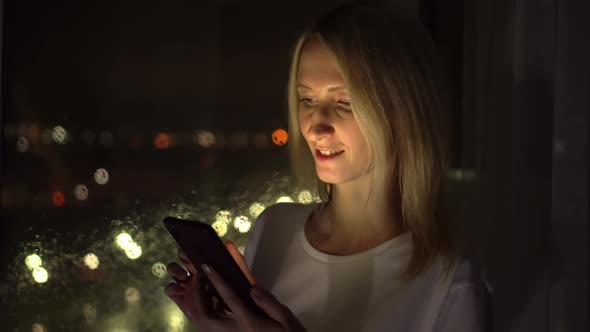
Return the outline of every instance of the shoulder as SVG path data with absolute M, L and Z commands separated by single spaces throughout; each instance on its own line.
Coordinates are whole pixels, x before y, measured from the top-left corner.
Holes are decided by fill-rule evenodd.
M 447 277 L 450 283 L 447 293 L 443 300 L 442 305 L 437 321 L 435 331 L 483 331 L 483 318 L 484 290 L 484 284 L 482 280 L 479 264 L 463 257 L 456 257 L 455 261 L 451 268 Z

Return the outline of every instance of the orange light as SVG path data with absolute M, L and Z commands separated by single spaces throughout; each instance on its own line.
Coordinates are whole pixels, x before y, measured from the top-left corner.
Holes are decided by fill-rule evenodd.
M 52 201 L 54 206 L 57 207 L 63 207 L 65 200 L 64 194 L 62 192 L 58 191 L 57 191 L 52 194 Z
M 288 140 L 288 136 L 287 131 L 286 131 L 283 129 L 277 129 L 273 132 L 272 136 L 272 140 L 275 145 L 281 146 L 286 144 Z
M 158 133 L 155 137 L 154 144 L 157 149 L 167 149 L 170 147 L 171 139 L 169 135 L 165 133 Z

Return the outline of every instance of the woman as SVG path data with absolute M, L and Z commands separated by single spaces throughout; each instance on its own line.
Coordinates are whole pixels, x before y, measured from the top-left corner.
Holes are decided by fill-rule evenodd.
M 304 180 L 315 185 L 323 203 L 310 205 L 278 204 L 268 208 L 256 221 L 243 258 L 231 243 L 226 246 L 252 281 L 257 280 L 252 292 L 254 300 L 271 318 L 264 318 L 248 311 L 233 294 L 214 270 L 207 274 L 232 312 L 226 313 L 216 310 L 210 298 L 198 290 L 202 279 L 189 263 L 190 276 L 176 263 L 169 264 L 169 272 L 178 281 L 167 287 L 166 292 L 202 331 L 483 331 L 480 314 L 479 281 L 471 271 L 470 265 L 455 253 L 451 237 L 452 233 L 445 207 L 446 134 L 444 130 L 444 99 L 432 41 L 414 16 L 400 8 L 382 4 L 355 3 L 342 6 L 322 17 L 301 36 L 294 51 L 288 89 L 290 124 L 291 139 L 290 144 L 294 169 Z

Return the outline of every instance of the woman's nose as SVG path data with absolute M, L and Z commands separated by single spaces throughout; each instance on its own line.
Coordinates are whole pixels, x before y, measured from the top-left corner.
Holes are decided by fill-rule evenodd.
M 331 123 L 331 115 L 329 109 L 325 108 L 318 107 L 311 116 L 311 121 L 309 129 L 308 134 L 309 139 L 313 141 L 318 141 L 324 138 L 332 136 L 334 132 L 334 128 Z

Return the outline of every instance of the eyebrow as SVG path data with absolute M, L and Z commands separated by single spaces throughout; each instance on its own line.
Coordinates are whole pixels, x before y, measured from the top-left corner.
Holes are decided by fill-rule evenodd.
M 343 90 L 347 90 L 346 86 L 342 85 L 338 86 L 331 87 L 327 90 L 330 92 Z M 298 83 L 297 86 L 305 89 L 312 90 L 314 90 L 308 86 L 304 85 L 305 84 Z

